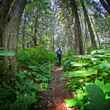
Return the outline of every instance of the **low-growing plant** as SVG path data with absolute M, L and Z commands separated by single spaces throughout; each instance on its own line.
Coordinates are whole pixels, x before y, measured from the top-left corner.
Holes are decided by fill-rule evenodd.
M 40 93 L 48 90 L 48 86 L 49 82 L 51 79 L 51 71 L 53 64 L 55 60 L 55 55 L 54 53 L 47 50 L 41 47 L 37 47 L 35 48 L 31 48 L 25 49 L 18 51 L 17 55 L 18 71 L 16 74 L 16 80 L 14 88 L 10 87 L 11 88 L 5 88 L 0 86 L 0 110 L 30 110 L 32 109 L 34 105 L 39 106 L 41 100 L 40 97 Z M 7 52 L 0 54 L 1 55 L 7 54 Z M 12 53 L 8 53 L 8 55 L 13 55 Z M 6 87 L 8 87 L 7 84 Z
M 68 56 L 64 62 L 64 71 L 65 71 L 64 75 L 65 79 L 67 82 L 65 88 L 71 90 L 69 91 L 74 91 L 76 97 L 69 102 L 74 102 L 76 103 L 70 103 L 74 105 L 70 105 L 73 106 L 77 107 L 78 110 L 106 110 L 104 109 L 109 110 L 110 106 L 110 78 L 109 80 L 110 72 L 110 50 L 106 50 L 103 49 L 99 50 L 95 50 L 90 53 L 92 54 L 80 56 Z M 68 104 L 69 98 L 68 101 L 66 101 Z M 74 58 L 77 57 L 76 59 Z M 81 92 L 78 92 L 79 91 Z
M 37 48 L 31 48 L 20 50 L 17 55 L 18 62 L 19 66 L 26 66 L 24 67 L 33 66 L 34 65 L 47 63 L 51 62 L 51 63 L 55 61 L 55 54 L 54 53 L 49 51 L 45 49 L 40 47 L 35 47 Z

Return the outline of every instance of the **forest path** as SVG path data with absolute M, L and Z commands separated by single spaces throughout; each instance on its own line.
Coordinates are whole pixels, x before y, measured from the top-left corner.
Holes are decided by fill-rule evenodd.
M 63 68 L 61 67 L 55 66 L 53 70 L 52 77 L 53 75 L 53 80 L 51 82 L 49 88 L 50 88 L 49 91 L 49 95 L 48 93 L 49 97 L 48 110 L 77 110 L 74 108 L 67 108 L 67 107 L 64 101 L 66 99 L 73 98 L 74 97 L 72 93 L 64 89 L 65 81 L 63 79 Z

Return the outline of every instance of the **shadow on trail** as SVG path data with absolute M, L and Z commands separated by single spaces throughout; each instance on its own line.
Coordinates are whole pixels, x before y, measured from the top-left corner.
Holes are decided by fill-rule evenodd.
M 73 98 L 74 97 L 72 93 L 68 91 L 67 92 L 64 88 L 65 81 L 64 83 L 63 76 L 63 68 L 61 67 L 55 66 L 53 70 L 53 75 L 52 73 L 53 77 L 53 81 L 52 79 L 50 86 L 51 88 L 49 92 L 51 97 L 50 96 L 51 102 L 49 106 L 48 104 L 48 110 L 75 110 L 75 108 L 67 108 L 66 104 L 64 102 L 65 99 L 69 98 Z
M 43 103 L 40 105 L 42 105 L 41 109 L 38 110 L 77 110 L 74 108 L 68 108 L 66 104 L 64 102 L 65 99 L 74 98 L 73 94 L 70 92 L 64 89 L 65 81 L 63 79 L 63 68 L 58 66 L 55 66 L 52 73 L 53 80 L 51 81 L 49 85 L 49 89 L 48 93 L 43 93 L 42 95 L 42 99 Z

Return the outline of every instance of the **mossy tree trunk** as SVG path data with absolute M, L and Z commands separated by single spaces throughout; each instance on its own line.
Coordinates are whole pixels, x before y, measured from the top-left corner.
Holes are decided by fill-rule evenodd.
M 16 52 L 17 42 L 17 34 L 19 27 L 20 19 L 21 17 L 26 4 L 26 0 L 15 0 L 13 3 L 13 4 L 10 8 L 8 12 L 8 16 L 7 17 L 8 21 L 5 25 L 5 27 L 2 35 L 3 37 L 3 48 L 8 51 L 11 51 Z M 5 63 L 4 69 L 2 69 L 1 75 L 4 76 L 5 76 L 5 80 L 9 83 L 10 80 L 14 80 L 15 79 L 16 67 L 16 59 L 15 55 L 14 57 L 9 56 L 11 57 L 4 57 L 4 65 Z
M 80 0 L 83 10 L 85 19 L 86 23 L 87 22 L 89 33 L 90 31 L 90 36 L 91 40 L 92 48 L 95 48 L 93 49 L 97 48 L 97 44 L 95 39 L 95 35 L 91 25 L 91 23 L 87 10 L 85 6 L 84 0 Z
M 80 22 L 78 12 L 78 8 L 77 4 L 75 0 L 71 0 L 71 4 L 73 16 L 75 17 L 75 49 L 77 54 L 83 55 L 84 53 L 84 49 L 82 37 L 81 30 Z
M 7 17 L 10 9 L 14 0 L 0 0 L 0 48 L 3 48 L 3 34 L 5 26 L 7 23 L 8 22 Z

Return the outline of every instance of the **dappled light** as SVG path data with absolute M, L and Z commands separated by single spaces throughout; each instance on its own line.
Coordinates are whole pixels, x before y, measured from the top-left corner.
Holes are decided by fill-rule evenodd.
M 55 109 L 50 109 L 53 110 L 76 110 L 72 108 L 70 108 L 64 103 L 60 103 L 62 104 L 58 104 Z
M 63 72 L 62 74 L 62 68 L 60 67 L 54 67 L 53 76 L 54 76 L 54 80 L 52 80 L 51 85 L 52 90 L 50 90 L 51 95 L 52 93 L 52 98 L 51 96 L 53 104 L 49 107 L 49 110 L 76 110 L 74 106 L 68 106 L 68 102 L 67 104 L 65 100 L 68 99 L 74 99 L 74 94 L 73 94 L 70 92 L 66 90 L 64 90 L 64 83 L 66 83 L 62 80 L 62 76 Z
M 64 68 L 60 67 L 55 70 L 56 72 L 59 71 L 64 70 L 62 69 Z
M 0 110 L 110 110 L 110 0 L 0 0 Z

